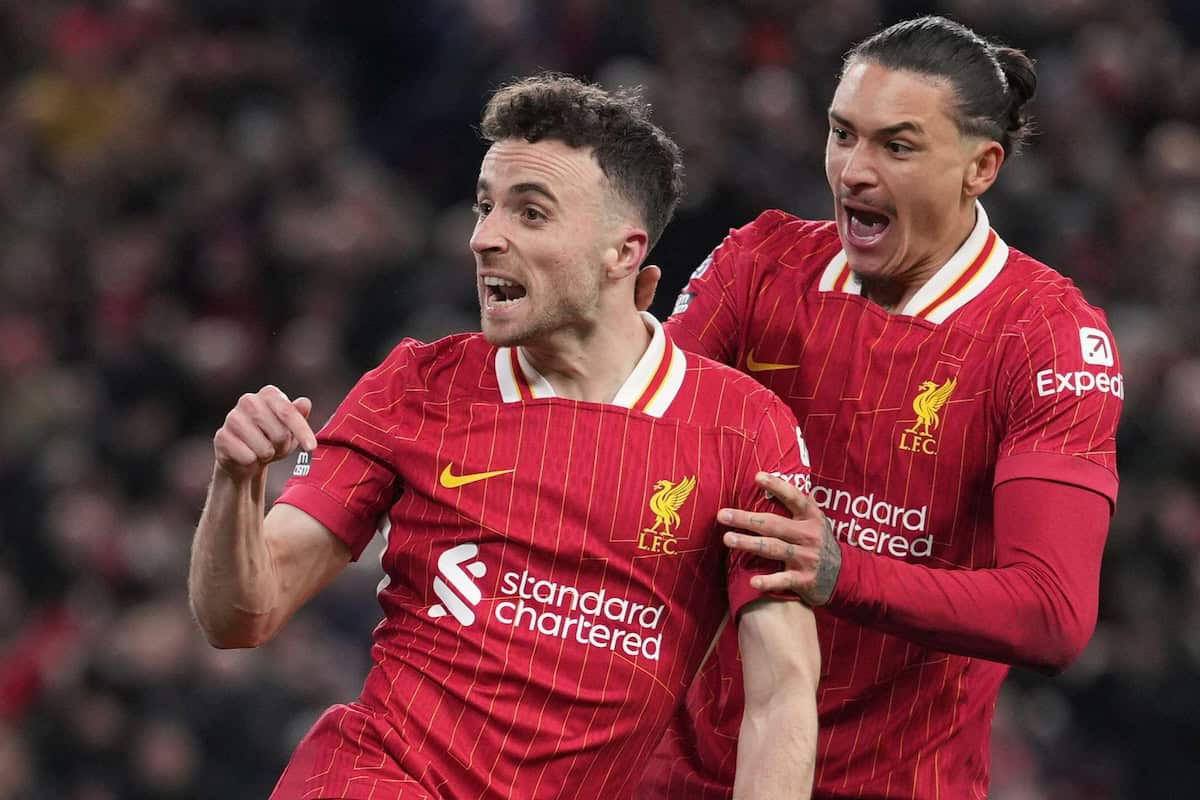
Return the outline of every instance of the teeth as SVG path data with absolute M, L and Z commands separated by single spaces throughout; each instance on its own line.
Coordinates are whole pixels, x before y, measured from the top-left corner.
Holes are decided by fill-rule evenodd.
M 515 287 L 519 284 L 496 276 L 485 276 L 483 280 L 485 286 L 504 287 Z

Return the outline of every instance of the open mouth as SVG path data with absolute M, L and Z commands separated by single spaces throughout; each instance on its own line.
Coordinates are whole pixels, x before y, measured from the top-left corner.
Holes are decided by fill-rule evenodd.
M 886 215 L 859 208 L 844 206 L 847 217 L 847 231 L 848 237 L 854 245 L 861 247 L 869 246 L 875 243 L 883 236 L 890 224 L 890 218 Z
M 526 296 L 526 288 L 516 282 L 495 276 L 484 276 L 483 281 L 486 299 L 488 308 L 503 308 L 517 303 Z

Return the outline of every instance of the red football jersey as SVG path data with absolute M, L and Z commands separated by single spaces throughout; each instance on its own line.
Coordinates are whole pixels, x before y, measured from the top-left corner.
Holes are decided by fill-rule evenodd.
M 811 493 L 833 524 L 845 555 L 831 604 L 816 612 L 822 652 L 819 742 L 815 798 L 983 798 L 987 790 L 991 717 L 1006 666 L 978 657 L 1020 662 L 1021 648 L 1031 646 L 1005 615 L 1015 591 L 1036 591 L 1037 550 L 1031 558 L 1031 584 L 1019 586 L 976 571 L 995 565 L 992 495 L 994 485 L 1016 478 L 1039 478 L 1080 486 L 1116 501 L 1115 435 L 1124 383 L 1104 314 L 1086 303 L 1067 278 L 1004 244 L 977 205 L 977 224 L 959 252 L 895 315 L 862 297 L 860 284 L 847 266 L 834 223 L 804 221 L 773 210 L 730 235 L 693 275 L 666 327 L 681 346 L 741 368 L 777 393 L 795 411 L 811 456 Z M 738 715 L 736 648 L 722 646 L 726 658 L 710 662 L 688 698 L 689 713 L 659 750 L 646 786 L 670 786 L 671 797 L 702 797 L 706 769 L 714 797 L 727 795 Z M 1053 541 L 1041 552 L 1063 557 L 1065 572 L 1095 570 L 1099 564 L 1070 566 L 1071 554 Z M 954 654 L 955 643 L 973 642 L 975 658 Z M 1064 580 L 1068 591 L 1090 584 L 1088 580 Z
M 772 393 L 734 369 L 682 352 L 647 314 L 652 344 L 611 404 L 560 399 L 517 349 L 491 347 L 479 334 L 453 336 L 428 345 L 407 341 L 360 381 L 322 430 L 312 456 L 303 453 L 281 499 L 317 517 L 359 556 L 380 527 L 387 541 L 379 599 L 386 616 L 374 633 L 373 666 L 358 702 L 329 709 L 299 746 L 273 795 L 282 798 L 612 798 L 632 796 L 640 768 L 657 743 L 725 617 L 761 595 L 749 586 L 749 573 L 773 571 L 775 565 L 727 556 L 714 515 L 724 506 L 772 507 L 753 481 L 759 469 L 806 477 L 794 416 Z

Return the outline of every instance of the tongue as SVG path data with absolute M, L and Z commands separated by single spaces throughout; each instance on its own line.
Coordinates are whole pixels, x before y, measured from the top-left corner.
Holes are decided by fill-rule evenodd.
M 867 212 L 855 212 L 850 215 L 849 224 L 850 233 L 857 238 L 865 239 L 874 237 L 882 233 L 888 225 L 888 219 L 884 216 Z

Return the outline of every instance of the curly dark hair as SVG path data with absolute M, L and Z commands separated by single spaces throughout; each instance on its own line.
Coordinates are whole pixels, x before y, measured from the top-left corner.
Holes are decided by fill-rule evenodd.
M 480 131 L 484 140 L 490 143 L 518 137 L 532 143 L 544 139 L 558 140 L 573 148 L 592 147 L 600 168 L 620 196 L 640 212 L 653 248 L 672 216 L 683 190 L 683 168 L 679 148 L 649 117 L 649 105 L 642 100 L 637 90 L 608 91 L 563 74 L 547 72 L 510 83 L 497 90 L 484 109 Z

